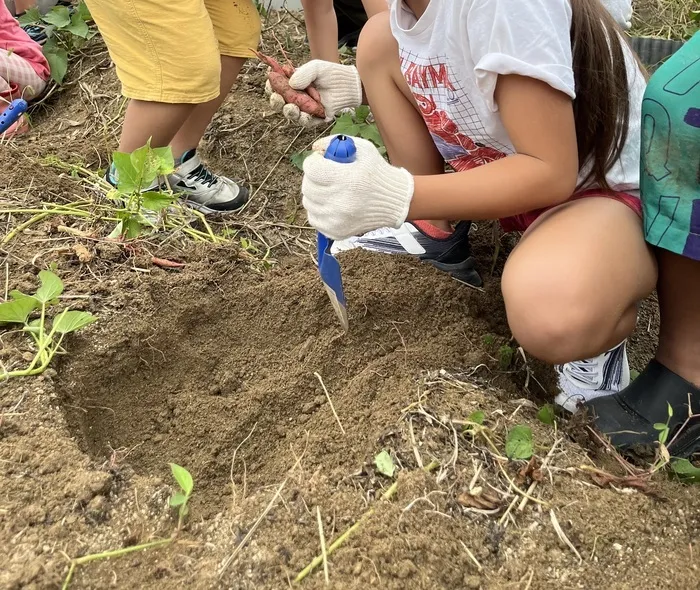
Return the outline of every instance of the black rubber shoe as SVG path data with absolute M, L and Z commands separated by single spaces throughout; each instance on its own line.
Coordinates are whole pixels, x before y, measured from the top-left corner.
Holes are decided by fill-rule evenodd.
M 700 417 L 690 421 L 676 438 L 677 433 L 689 416 L 689 400 L 692 414 L 700 414 L 700 389 L 653 359 L 646 368 L 627 388 L 616 394 L 595 399 L 584 405 L 593 418 L 599 431 L 608 436 L 612 444 L 620 451 L 630 451 L 639 456 L 650 456 L 658 444 L 659 431 L 654 428 L 654 424 L 668 422 L 668 403 L 674 410 L 669 423 L 668 450 L 673 457 L 688 458 L 700 452 Z

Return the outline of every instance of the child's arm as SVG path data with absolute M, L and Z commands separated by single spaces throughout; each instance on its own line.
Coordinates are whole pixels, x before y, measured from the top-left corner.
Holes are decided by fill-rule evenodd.
M 572 98 L 541 81 L 514 75 L 498 77 L 495 92 L 495 101 L 517 154 L 463 172 L 414 177 L 407 170 L 395 167 L 386 162 L 371 142 L 356 137 L 357 154 L 355 162 L 340 164 L 325 159 L 322 155 L 331 139 L 325 138 L 314 145 L 314 153 L 304 161 L 303 202 L 311 225 L 332 239 L 343 239 L 385 226 L 398 227 L 407 219 L 497 219 L 561 203 L 567 200 L 575 190 L 578 174 L 578 157 Z
M 575 190 L 578 173 L 578 156 L 572 102 L 570 97 L 537 80 L 513 75 L 499 76 L 495 96 L 501 118 L 517 153 L 511 156 L 467 171 L 443 175 L 414 177 L 415 186 L 408 219 L 495 219 L 561 203 L 568 199 Z
M 302 0 L 306 27 L 312 58 L 332 62 L 338 62 L 338 30 L 336 16 L 332 0 Z
M 339 62 L 338 49 L 338 29 L 333 0 L 302 0 L 302 6 L 304 10 L 304 17 L 312 58 L 335 63 Z M 368 18 L 383 11 L 388 10 L 387 0 L 361 0 Z

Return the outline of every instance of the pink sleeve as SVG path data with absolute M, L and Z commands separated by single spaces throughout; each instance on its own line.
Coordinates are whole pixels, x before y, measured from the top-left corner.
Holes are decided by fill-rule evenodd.
M 4 0 L 0 0 L 0 50 L 10 51 L 28 61 L 39 77 L 44 80 L 48 80 L 50 76 L 50 69 L 47 61 L 43 54 L 41 46 L 32 40 L 11 14 L 5 4 Z

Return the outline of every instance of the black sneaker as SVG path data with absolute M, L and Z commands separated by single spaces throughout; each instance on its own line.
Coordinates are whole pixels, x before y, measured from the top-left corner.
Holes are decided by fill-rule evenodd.
M 669 453 L 674 457 L 687 458 L 700 453 L 700 418 L 693 419 L 677 434 L 689 416 L 689 400 L 693 414 L 700 414 L 700 389 L 653 359 L 643 372 L 626 388 L 619 393 L 594 399 L 584 405 L 595 420 L 596 427 L 610 439 L 612 445 L 622 452 L 628 452 L 641 457 L 652 455 L 658 443 L 659 432 L 653 425 L 669 423 L 669 434 L 667 440 Z M 668 404 L 673 408 L 673 414 L 669 421 Z
M 471 255 L 469 236 L 471 221 L 461 221 L 456 226 L 453 233 L 445 238 L 432 238 L 411 222 L 405 222 L 399 229 L 383 228 L 358 236 L 334 242 L 331 250 L 331 254 L 358 248 L 379 253 L 412 255 L 446 273 L 459 281 L 475 287 L 481 287 L 483 282 L 475 267 L 475 263 Z

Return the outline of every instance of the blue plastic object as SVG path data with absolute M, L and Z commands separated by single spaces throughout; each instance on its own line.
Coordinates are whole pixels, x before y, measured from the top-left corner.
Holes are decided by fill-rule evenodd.
M 340 265 L 336 258 L 330 252 L 333 241 L 319 232 L 317 232 L 317 249 L 319 272 L 330 300 L 343 328 L 347 333 L 349 326 L 347 311 L 347 304 L 343 289 Z M 354 142 L 349 136 L 338 135 L 331 142 L 324 155 L 325 158 L 341 163 L 350 163 L 354 161 L 356 156 L 356 147 Z
M 0 115 L 0 134 L 4 133 L 11 126 L 27 111 L 28 103 L 22 99 L 16 99 L 10 103 L 10 104 Z

